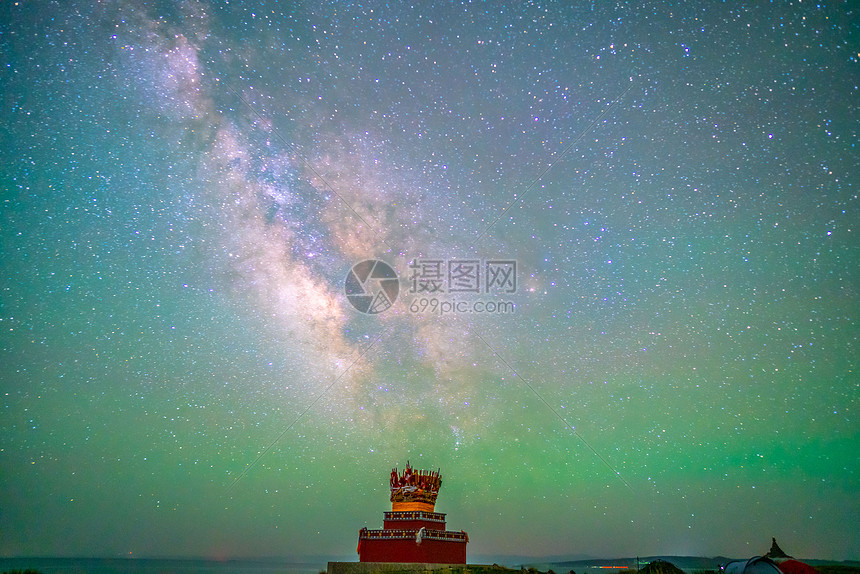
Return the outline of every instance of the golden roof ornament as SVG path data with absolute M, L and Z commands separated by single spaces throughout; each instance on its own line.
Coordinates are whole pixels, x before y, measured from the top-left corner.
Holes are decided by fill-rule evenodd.
M 419 510 L 433 513 L 441 482 L 440 471 L 430 471 L 413 469 L 408 461 L 402 474 L 396 467 L 392 469 L 390 481 L 392 510 L 397 511 Z

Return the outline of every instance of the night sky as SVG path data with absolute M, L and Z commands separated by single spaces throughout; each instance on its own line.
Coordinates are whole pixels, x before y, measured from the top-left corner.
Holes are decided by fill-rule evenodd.
M 860 556 L 860 379 L 858 375 L 858 61 L 858 15 L 849 2 L 673 2 L 419 3 L 213 3 L 118 0 L 105 2 L 4 1 L 0 29 L 0 258 L 0 556 L 353 556 L 359 527 L 381 528 L 391 467 L 442 468 L 443 483 L 436 509 L 470 535 L 469 556 L 503 554 L 622 556 L 669 554 L 750 556 L 767 552 L 772 535 L 793 556 L 842 559 Z M 437 301 L 513 303 L 511 313 L 415 313 L 411 263 L 469 261 L 516 261 L 516 292 L 436 293 Z M 386 261 L 402 279 L 395 306 L 376 315 L 357 312 L 344 293 L 350 267 L 366 258 Z

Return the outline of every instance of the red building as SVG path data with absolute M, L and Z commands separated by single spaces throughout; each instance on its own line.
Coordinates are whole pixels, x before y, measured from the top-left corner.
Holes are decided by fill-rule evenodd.
M 415 470 L 408 463 L 402 474 L 395 467 L 390 475 L 392 511 L 384 513 L 383 530 L 361 529 L 359 533 L 358 551 L 360 562 L 436 563 L 441 564 L 465 564 L 468 535 L 462 531 L 458 532 L 446 531 L 446 515 L 434 511 L 441 480 L 440 472 Z

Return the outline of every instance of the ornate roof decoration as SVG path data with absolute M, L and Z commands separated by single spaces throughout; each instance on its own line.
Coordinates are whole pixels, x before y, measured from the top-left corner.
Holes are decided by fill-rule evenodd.
M 390 502 L 419 502 L 434 505 L 441 485 L 441 478 L 440 471 L 430 471 L 413 469 L 408 461 L 405 469 L 401 474 L 396 467 L 392 469 L 390 483 L 391 493 Z

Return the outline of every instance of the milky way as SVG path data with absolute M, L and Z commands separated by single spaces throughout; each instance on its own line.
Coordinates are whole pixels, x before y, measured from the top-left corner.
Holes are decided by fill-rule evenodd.
M 444 483 L 438 506 L 453 528 L 470 532 L 470 555 L 751 555 L 765 553 L 772 535 L 795 557 L 857 558 L 858 450 L 856 169 L 858 110 L 856 16 L 847 3 L 779 3 L 755 8 L 704 3 L 579 4 L 342 4 L 150 3 L 125 0 L 100 4 L 14 3 L 6 7 L 2 33 L 2 203 L 0 209 L 0 388 L 3 398 L 0 498 L 0 555 L 352 557 L 358 528 L 379 526 L 392 465 L 442 468 Z M 368 258 L 388 262 L 401 278 L 399 300 L 381 314 L 360 314 L 345 296 L 344 281 L 353 265 Z M 484 281 L 477 292 L 420 292 L 419 262 L 477 261 Z M 432 313 L 429 302 L 511 304 L 507 313 Z M 516 261 L 516 289 L 490 291 L 487 264 Z

